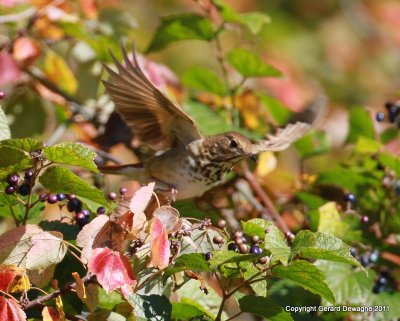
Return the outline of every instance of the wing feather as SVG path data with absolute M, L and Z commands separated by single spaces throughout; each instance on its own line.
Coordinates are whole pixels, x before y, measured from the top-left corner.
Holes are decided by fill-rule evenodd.
M 202 137 L 193 119 L 188 115 L 177 105 L 167 98 L 144 74 L 138 63 L 134 48 L 132 48 L 133 57 L 133 61 L 130 60 L 124 47 L 122 45 L 123 65 L 119 62 L 112 52 L 110 52 L 112 60 L 116 66 L 117 72 L 106 66 L 104 67 L 110 76 L 109 80 L 103 82 L 109 94 L 116 105 L 116 109 L 121 115 L 128 125 L 142 142 L 148 144 L 157 150 L 166 149 L 176 145 L 186 145 L 191 142 Z

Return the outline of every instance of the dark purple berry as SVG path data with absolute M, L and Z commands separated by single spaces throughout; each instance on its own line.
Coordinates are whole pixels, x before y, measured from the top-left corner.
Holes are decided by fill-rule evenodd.
M 127 192 L 127 188 L 122 187 L 119 189 L 119 193 L 122 195 L 126 194 Z
M 227 222 L 225 220 L 221 219 L 220 218 L 217 222 L 217 227 L 221 229 L 225 228 L 227 224 Z
M 359 261 L 360 263 L 363 267 L 367 267 L 370 263 L 370 258 L 368 254 L 364 254 L 360 259 Z
M 0 91 L 0 99 L 6 98 L 5 97 L 5 93 L 2 91 Z
M 229 243 L 228 246 L 228 250 L 231 251 L 236 251 L 234 252 L 238 251 L 238 246 L 234 243 Z
M 242 239 L 244 244 L 247 244 L 248 242 L 248 240 L 246 236 L 244 235 L 243 234 Z
M 114 192 L 109 192 L 108 195 L 108 199 L 111 200 L 115 200 L 117 198 L 117 194 Z
M 19 187 L 18 191 L 20 195 L 25 196 L 29 194 L 30 192 L 30 185 L 26 183 L 24 184 L 23 184 Z
M 66 199 L 66 195 L 62 193 L 57 193 L 56 196 L 57 196 L 57 200 L 61 202 L 62 201 Z
M 376 263 L 379 259 L 379 256 L 380 254 L 378 250 L 373 250 L 370 255 L 370 260 L 372 263 Z
M 378 284 L 382 286 L 388 285 L 387 284 L 387 280 L 388 282 L 387 278 L 386 278 L 382 276 L 380 276 L 377 281 L 377 285 Z
M 84 213 L 80 212 L 79 213 L 75 215 L 77 216 L 75 218 L 79 226 L 82 227 L 87 224 L 89 223 L 89 219 L 86 217 Z
M 353 247 L 351 248 L 350 249 L 350 253 L 354 258 L 357 254 L 357 249 Z
M 9 195 L 13 194 L 15 192 L 16 188 L 13 186 L 7 186 L 5 189 L 5 193 Z
M 41 202 L 45 202 L 47 199 L 47 194 L 46 193 L 43 193 L 39 194 L 39 199 Z
M 82 208 L 82 204 L 79 200 L 75 198 L 67 202 L 67 209 L 71 212 L 75 211 L 76 213 L 80 212 Z
M 400 111 L 398 107 L 393 105 L 393 106 L 390 107 L 389 112 L 389 120 L 392 124 L 393 123 L 395 122 L 398 115 L 399 115 L 399 111 Z
M 262 252 L 261 248 L 255 245 L 252 245 L 250 249 L 250 253 L 253 254 L 257 255 L 262 253 Z
M 356 196 L 354 194 L 350 193 L 346 193 L 344 196 L 344 201 L 354 203 L 356 200 Z
M 103 207 L 99 207 L 97 210 L 97 214 L 105 214 L 106 213 L 106 209 Z
M 47 201 L 49 204 L 53 204 L 57 203 L 58 199 L 56 195 L 55 194 L 51 194 L 47 197 Z
M 13 175 L 9 175 L 7 178 L 7 182 L 11 185 L 16 185 L 18 183 L 19 179 L 19 175 L 17 174 L 11 174 Z
M 379 122 L 380 122 L 384 121 L 385 117 L 384 113 L 382 112 L 378 112 L 375 117 L 377 118 L 375 119 Z
M 34 171 L 31 169 L 30 169 L 26 171 L 24 176 L 25 180 L 29 180 L 28 181 L 32 179 L 34 175 Z
M 208 261 L 212 258 L 212 253 L 211 252 L 207 252 L 205 255 L 205 260 Z
M 361 216 L 360 220 L 362 224 L 365 224 L 369 222 L 369 217 L 367 216 Z
M 83 213 L 87 219 L 88 218 L 90 217 L 90 211 L 86 209 L 84 209 L 79 213 Z
M 385 108 L 389 111 L 391 107 L 395 106 L 394 105 L 393 102 L 389 101 L 385 103 Z
M 66 197 L 69 201 L 76 199 L 76 195 L 72 194 L 67 194 Z

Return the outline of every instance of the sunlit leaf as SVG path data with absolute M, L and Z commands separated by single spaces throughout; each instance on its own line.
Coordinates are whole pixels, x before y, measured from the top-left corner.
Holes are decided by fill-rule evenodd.
M 271 321 L 293 321 L 289 313 L 285 312 L 283 308 L 280 306 L 273 304 L 268 300 L 266 298 L 252 295 L 247 295 L 249 296 L 244 296 L 238 300 L 241 311 L 251 313 L 265 318 Z
M 10 129 L 8 125 L 7 119 L 3 109 L 2 109 L 0 105 L 0 140 L 8 139 L 11 138 L 11 133 Z
M 58 55 L 52 51 L 48 51 L 45 58 L 44 63 L 44 71 L 47 77 L 53 82 L 68 93 L 73 94 L 75 93 L 78 87 L 78 84 L 73 72 L 70 68 L 66 62 L 63 57 Z
M 168 234 L 163 224 L 159 219 L 155 217 L 150 227 L 150 242 L 151 246 L 150 251 L 151 254 L 150 259 L 150 266 L 154 266 L 160 269 L 164 269 L 164 268 L 168 267 L 169 263 L 170 251 L 170 243 L 168 239 Z
M 208 18 L 194 14 L 189 14 L 185 13 L 179 15 L 166 17 L 162 19 L 161 23 L 158 27 L 154 36 L 146 52 L 148 52 L 161 50 L 170 44 L 177 41 L 184 40 L 191 40 L 193 39 L 210 41 L 215 35 L 211 22 Z
M 208 69 L 203 67 L 198 66 L 191 68 L 186 71 L 182 78 L 184 85 L 190 88 L 215 94 L 219 96 L 224 96 L 226 93 L 226 89 L 224 85 L 221 81 L 219 76 L 212 71 Z
M 324 233 L 329 233 L 335 235 L 342 238 L 348 229 L 348 225 L 342 221 L 340 214 L 337 207 L 338 205 L 334 202 L 329 202 L 319 208 L 319 218 L 318 231 Z
M 26 315 L 25 313 L 18 304 L 16 299 L 6 297 L 1 295 L 0 298 L 0 321 L 26 321 Z
M 351 143 L 355 143 L 359 137 L 363 136 L 367 138 L 374 139 L 374 129 L 372 120 L 371 116 L 367 110 L 360 106 L 358 107 L 354 107 L 350 109 L 349 116 L 349 123 L 350 129 L 347 138 L 347 142 Z

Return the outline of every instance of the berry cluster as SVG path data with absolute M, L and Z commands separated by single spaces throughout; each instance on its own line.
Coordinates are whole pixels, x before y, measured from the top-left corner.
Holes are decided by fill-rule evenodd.
M 352 213 L 358 215 L 362 224 L 367 224 L 369 221 L 369 217 L 365 215 L 360 215 L 357 213 L 351 210 L 353 205 L 356 203 L 357 199 L 355 195 L 351 193 L 345 193 L 343 199 L 347 206 L 347 213 Z
M 385 107 L 387 111 L 387 117 L 390 123 L 394 123 L 398 125 L 400 129 L 400 101 L 398 101 L 394 103 L 389 101 L 385 103 Z M 378 112 L 375 117 L 378 122 L 382 122 L 386 120 L 386 116 L 384 112 Z
M 262 249 L 259 247 L 260 241 L 260 240 L 259 236 L 255 235 L 249 237 L 251 245 L 247 244 L 249 243 L 248 236 L 244 234 L 240 231 L 236 231 L 233 235 L 233 242 L 228 243 L 228 250 L 242 253 L 243 254 L 252 253 L 250 254 L 258 255 L 262 253 Z
M 23 178 L 17 173 L 12 174 L 7 177 L 7 183 L 10 185 L 7 185 L 5 189 L 5 193 L 9 195 L 13 194 L 17 191 L 20 195 L 25 196 L 29 194 L 31 190 L 32 182 L 34 178 L 34 172 L 32 169 L 28 169 L 24 174 Z
M 358 249 L 354 247 L 353 246 L 350 250 L 351 255 L 358 260 L 363 267 L 368 267 L 378 262 L 380 255 L 379 251 L 375 249 L 371 251 L 369 250 L 363 252 Z

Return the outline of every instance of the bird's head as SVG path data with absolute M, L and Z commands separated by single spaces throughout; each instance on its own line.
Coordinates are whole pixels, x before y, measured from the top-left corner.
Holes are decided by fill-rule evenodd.
M 253 161 L 257 161 L 256 155 L 252 151 L 252 144 L 250 140 L 246 137 L 239 133 L 235 132 L 228 132 L 220 134 L 205 137 L 204 145 L 209 152 L 213 160 L 220 162 L 228 162 L 233 164 L 238 162 L 243 159 L 247 158 Z

